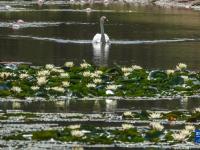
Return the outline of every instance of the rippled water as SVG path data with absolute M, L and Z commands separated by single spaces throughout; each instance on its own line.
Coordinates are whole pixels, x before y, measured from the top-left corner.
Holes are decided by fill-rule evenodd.
M 100 4 L 88 5 L 90 4 L 80 5 L 71 4 L 66 1 L 48 1 L 42 6 L 38 6 L 35 1 L 22 1 L 18 2 L 12 1 L 6 2 L 1 0 L 0 5 L 0 60 L 5 61 L 26 61 L 38 65 L 49 63 L 60 65 L 67 61 L 74 60 L 77 64 L 84 59 L 98 65 L 111 65 L 115 63 L 123 65 L 137 64 L 147 68 L 173 68 L 177 63 L 182 62 L 187 63 L 192 70 L 199 70 L 200 59 L 200 13 L 196 11 L 172 9 L 163 9 L 156 7 L 146 7 L 129 5 L 115 4 L 110 4 L 106 6 Z M 105 30 L 111 40 L 111 44 L 101 47 L 98 45 L 93 45 L 91 40 L 96 33 L 99 32 L 99 17 L 103 15 L 107 16 L 109 22 L 105 24 Z M 12 23 L 19 19 L 23 19 L 25 22 L 19 30 L 12 30 Z M 5 10 L 5 5 L 11 5 L 11 10 Z M 92 9 L 91 13 L 86 11 L 88 7 Z

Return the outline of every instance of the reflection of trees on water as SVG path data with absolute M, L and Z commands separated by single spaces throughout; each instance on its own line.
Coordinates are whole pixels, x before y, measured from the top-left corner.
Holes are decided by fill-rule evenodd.
M 106 65 L 108 64 L 108 60 L 109 54 L 110 44 L 92 43 L 94 44 L 92 44 L 93 46 L 93 62 L 97 65 Z

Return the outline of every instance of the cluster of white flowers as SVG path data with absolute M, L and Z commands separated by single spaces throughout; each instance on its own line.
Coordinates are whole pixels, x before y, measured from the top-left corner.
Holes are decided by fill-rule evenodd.
M 149 113 L 149 118 L 154 119 L 161 118 L 162 116 L 160 113 L 154 112 L 150 114 Z
M 55 66 L 52 64 L 46 64 L 45 67 L 47 70 L 52 70 Z
M 40 86 L 45 84 L 49 81 L 45 78 L 47 77 L 38 77 L 37 80 L 37 84 Z
M 89 71 L 84 71 L 83 74 L 84 77 L 97 78 L 101 77 L 100 76 L 100 74 L 96 72 L 93 73 Z
M 5 79 L 7 79 L 9 77 L 14 77 L 16 75 L 14 73 L 6 72 L 1 72 L 0 74 L 0 78 Z
M 170 69 L 168 70 L 166 70 L 166 73 L 169 77 L 169 75 L 174 74 L 175 71 Z
M 63 87 L 68 87 L 70 84 L 71 83 L 67 81 L 63 81 L 62 84 Z
M 65 62 L 64 66 L 65 66 L 70 68 L 74 66 L 74 63 L 72 62 Z
M 71 133 L 71 135 L 76 137 L 80 137 L 84 136 L 84 132 L 83 132 L 79 130 L 72 130 Z
M 90 67 L 91 65 L 86 62 L 85 60 L 84 62 L 80 64 L 80 66 L 81 68 L 86 69 Z
M 187 76 L 183 76 L 182 74 L 181 78 L 185 81 L 183 82 L 187 82 L 189 79 L 189 77 Z
M 39 90 L 39 87 L 37 86 L 33 86 L 30 88 L 34 91 Z
M 62 73 L 64 72 L 60 73 L 61 78 L 69 78 L 69 74 L 67 73 Z
M 131 111 L 125 111 L 123 114 L 123 116 L 128 117 L 133 117 L 133 115 Z
M 102 75 L 104 73 L 100 70 L 96 70 L 94 73 L 98 75 Z
M 181 71 L 186 69 L 187 67 L 187 65 L 183 63 L 179 63 L 176 67 L 176 69 Z
M 107 85 L 106 89 L 109 90 L 116 90 L 118 87 L 118 85 Z
M 162 131 L 164 128 L 165 127 L 158 122 L 152 122 L 149 124 L 151 128 L 158 131 Z
M 66 128 L 72 129 L 70 130 L 80 129 L 81 125 L 80 124 L 76 124 L 74 125 L 70 125 Z
M 122 129 L 125 130 L 130 129 L 135 127 L 131 124 L 122 124 Z
M 20 80 L 21 79 L 25 79 L 29 77 L 30 76 L 26 73 L 23 73 L 19 75 Z
M 126 72 L 128 73 L 124 73 L 124 76 L 127 77 L 132 73 Z
M 88 88 L 95 88 L 96 86 L 96 84 L 90 83 L 89 83 L 85 86 Z
M 132 69 L 135 70 L 141 70 L 143 68 L 140 66 L 136 65 L 132 65 Z
M 97 78 L 92 81 L 96 84 L 103 82 L 102 81 L 102 80 Z
M 40 70 L 42 71 L 38 71 L 37 74 L 38 77 L 44 77 L 50 75 L 50 71 L 48 70 Z
M 195 127 L 191 125 L 188 125 L 184 127 L 186 128 L 182 130 L 177 133 L 172 134 L 172 138 L 173 137 L 175 141 L 181 141 L 181 142 L 185 141 L 187 137 L 191 135 L 191 134 L 195 129 Z
M 59 87 L 55 86 L 57 87 L 52 87 L 51 89 L 57 92 L 59 92 L 64 93 L 65 91 L 66 90 L 62 87 Z
M 22 90 L 20 87 L 14 86 L 11 88 L 11 91 L 18 93 L 20 93 Z

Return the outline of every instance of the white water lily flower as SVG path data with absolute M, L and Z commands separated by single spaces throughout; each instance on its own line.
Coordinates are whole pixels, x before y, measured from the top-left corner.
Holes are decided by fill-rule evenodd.
M 187 136 L 186 137 L 192 134 L 191 133 L 189 130 L 184 129 L 180 131 L 180 134 Z
M 63 81 L 62 83 L 63 87 L 68 87 L 70 84 L 71 83 L 67 81 Z
M 130 117 L 134 116 L 133 115 L 131 111 L 125 111 L 123 114 L 123 116 Z
M 42 71 L 38 71 L 37 75 L 38 77 L 42 77 L 50 75 L 50 71 L 48 70 L 40 70 Z
M 173 133 L 175 134 L 172 134 L 172 138 L 173 137 L 175 141 L 185 141 L 186 137 L 184 134 L 177 133 Z
M 91 73 L 90 76 L 92 78 L 99 78 L 101 76 L 99 74 L 95 73 Z
M 170 70 L 166 70 L 166 74 L 169 75 L 174 74 L 174 72 L 176 71 L 172 70 L 168 69 Z
M 96 78 L 98 79 L 94 79 L 93 82 L 96 84 L 103 82 L 101 81 L 103 80 Z
M 153 128 L 152 129 L 159 131 L 162 131 L 164 128 L 165 127 L 158 122 L 152 122 L 148 125 L 151 125 L 149 126 Z
M 200 108 L 195 108 L 194 112 L 197 113 L 199 113 L 200 112 Z
M 142 68 L 142 67 L 137 65 L 133 65 L 132 68 L 134 70 L 141 70 Z
M 116 90 L 118 87 L 118 85 L 107 85 L 106 89 L 109 90 Z
M 80 67 L 84 69 L 86 69 L 92 65 L 88 64 L 85 60 L 84 63 L 80 64 Z
M 109 95 L 114 95 L 114 92 L 111 90 L 106 90 L 106 94 Z
M 70 125 L 66 127 L 70 129 L 72 130 L 79 129 L 80 129 L 81 125 L 80 124 L 76 124 L 74 125 Z
M 72 62 L 67 62 L 63 65 L 70 68 L 74 66 L 74 63 Z
M 45 67 L 47 70 L 52 70 L 55 66 L 52 64 L 46 64 Z
M 39 90 L 39 87 L 37 86 L 33 86 L 30 88 L 34 91 Z
M 16 93 L 20 93 L 22 90 L 20 87 L 14 86 L 11 88 L 11 92 L 12 91 Z
M 151 115 L 149 116 L 152 120 L 153 119 L 161 118 L 161 114 L 156 112 L 154 112 L 148 115 Z
M 83 71 L 83 76 L 86 77 L 90 77 L 91 76 L 91 72 L 87 71 L 85 71 L 84 73 Z
M 9 77 L 14 77 L 16 75 L 14 73 L 6 72 L 1 72 L 0 74 L 0 78 L 5 79 L 7 79 Z
M 192 125 L 187 125 L 186 127 L 185 125 L 185 130 L 187 130 L 193 132 L 195 129 L 196 128 Z
M 94 72 L 95 74 L 102 75 L 104 73 L 100 70 L 98 70 Z
M 69 78 L 69 74 L 67 73 L 60 73 L 61 78 Z
M 39 85 L 43 85 L 47 83 L 49 81 L 45 78 L 47 77 L 38 77 L 37 80 L 37 84 Z
M 132 73 L 126 72 L 128 73 L 124 73 L 124 76 L 127 77 Z
M 133 68 L 129 67 L 123 67 L 121 68 L 122 72 L 127 73 L 129 73 L 133 71 Z
M 62 87 L 52 87 L 51 89 L 58 92 L 64 93 L 65 91 L 66 90 Z
M 181 76 L 181 78 L 185 81 L 183 82 L 187 82 L 189 80 L 188 76 Z
M 135 127 L 131 124 L 122 124 L 122 129 L 125 130 L 130 129 Z
M 84 132 L 77 130 L 72 130 L 71 133 L 71 135 L 76 137 L 80 137 L 84 136 Z
M 89 83 L 85 86 L 88 88 L 95 88 L 96 86 L 96 84 L 90 83 Z
M 50 71 L 58 73 L 64 73 L 64 70 L 60 68 L 55 68 L 55 67 Z
M 24 74 L 20 74 L 19 77 L 20 79 L 24 79 L 29 77 L 30 76 L 26 73 L 22 73 Z
M 187 67 L 187 65 L 183 63 L 179 63 L 176 67 L 176 69 L 182 71 L 180 70 L 185 70 Z

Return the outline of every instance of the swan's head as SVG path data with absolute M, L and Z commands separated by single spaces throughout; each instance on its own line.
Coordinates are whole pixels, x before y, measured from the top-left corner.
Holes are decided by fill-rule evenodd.
M 106 16 L 102 16 L 100 19 L 101 22 L 109 21 L 108 20 Z

